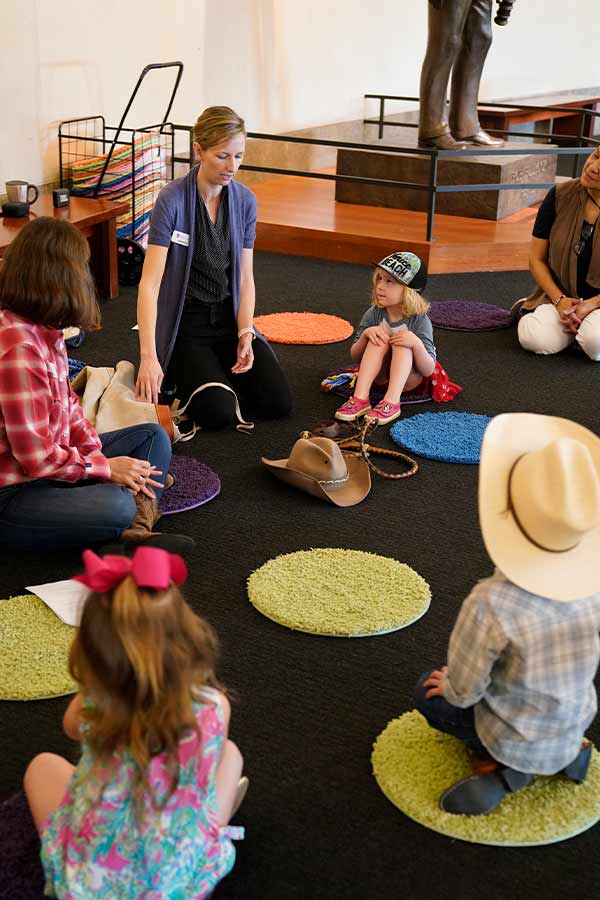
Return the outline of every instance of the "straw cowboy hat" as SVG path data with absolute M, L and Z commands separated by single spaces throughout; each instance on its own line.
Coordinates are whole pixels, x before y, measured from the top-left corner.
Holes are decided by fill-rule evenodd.
M 299 438 L 294 445 L 288 459 L 272 460 L 262 457 L 262 462 L 276 477 L 321 499 L 327 500 L 339 507 L 347 507 L 357 504 L 365 498 L 371 488 L 370 470 L 365 460 L 355 455 L 343 453 L 333 440 L 323 437 Z
M 600 591 L 600 439 L 589 430 L 567 419 L 526 413 L 497 415 L 486 429 L 482 445 L 479 486 L 479 513 L 482 534 L 489 556 L 506 577 L 525 590 L 556 601 L 571 601 Z

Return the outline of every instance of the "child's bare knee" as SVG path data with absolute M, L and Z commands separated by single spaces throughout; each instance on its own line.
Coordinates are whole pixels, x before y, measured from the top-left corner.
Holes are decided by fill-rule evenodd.
M 391 349 L 393 355 L 397 356 L 398 355 L 408 355 L 412 356 L 413 354 L 412 348 L 400 345 L 392 345 Z

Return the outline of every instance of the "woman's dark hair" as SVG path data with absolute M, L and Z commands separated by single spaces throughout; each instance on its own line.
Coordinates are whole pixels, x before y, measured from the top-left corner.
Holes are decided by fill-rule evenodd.
M 7 249 L 0 272 L 0 308 L 8 309 L 38 324 L 59 328 L 78 326 L 88 330 L 98 330 L 100 326 L 100 313 L 96 298 L 96 290 L 89 267 L 90 250 L 86 238 L 76 227 L 66 221 L 49 217 L 41 217 L 33 220 L 23 227 Z

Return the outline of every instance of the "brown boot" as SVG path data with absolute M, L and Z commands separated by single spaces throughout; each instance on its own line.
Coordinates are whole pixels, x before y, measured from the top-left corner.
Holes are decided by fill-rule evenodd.
M 134 520 L 129 527 L 122 532 L 121 536 L 121 540 L 133 543 L 140 543 L 145 542 L 148 538 L 157 534 L 152 530 L 154 526 L 160 519 L 160 514 L 156 498 L 147 496 L 140 491 L 135 495 L 136 513 Z
M 103 553 L 116 552 L 123 552 L 123 546 L 134 548 L 140 545 L 156 547 L 184 556 L 190 553 L 195 547 L 194 541 L 186 535 L 155 532 L 153 529 L 161 516 L 156 498 L 148 496 L 140 492 L 135 495 L 136 515 L 130 526 L 121 533 L 119 544 L 103 548 Z

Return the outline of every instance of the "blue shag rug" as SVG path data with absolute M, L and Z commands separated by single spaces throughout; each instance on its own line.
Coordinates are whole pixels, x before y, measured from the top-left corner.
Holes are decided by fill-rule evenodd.
M 491 420 L 491 416 L 456 412 L 440 413 L 420 413 L 406 419 L 401 419 L 394 423 L 390 429 L 390 435 L 397 444 L 409 451 L 426 458 L 447 462 L 474 464 L 479 463 L 481 445 L 485 429 Z

